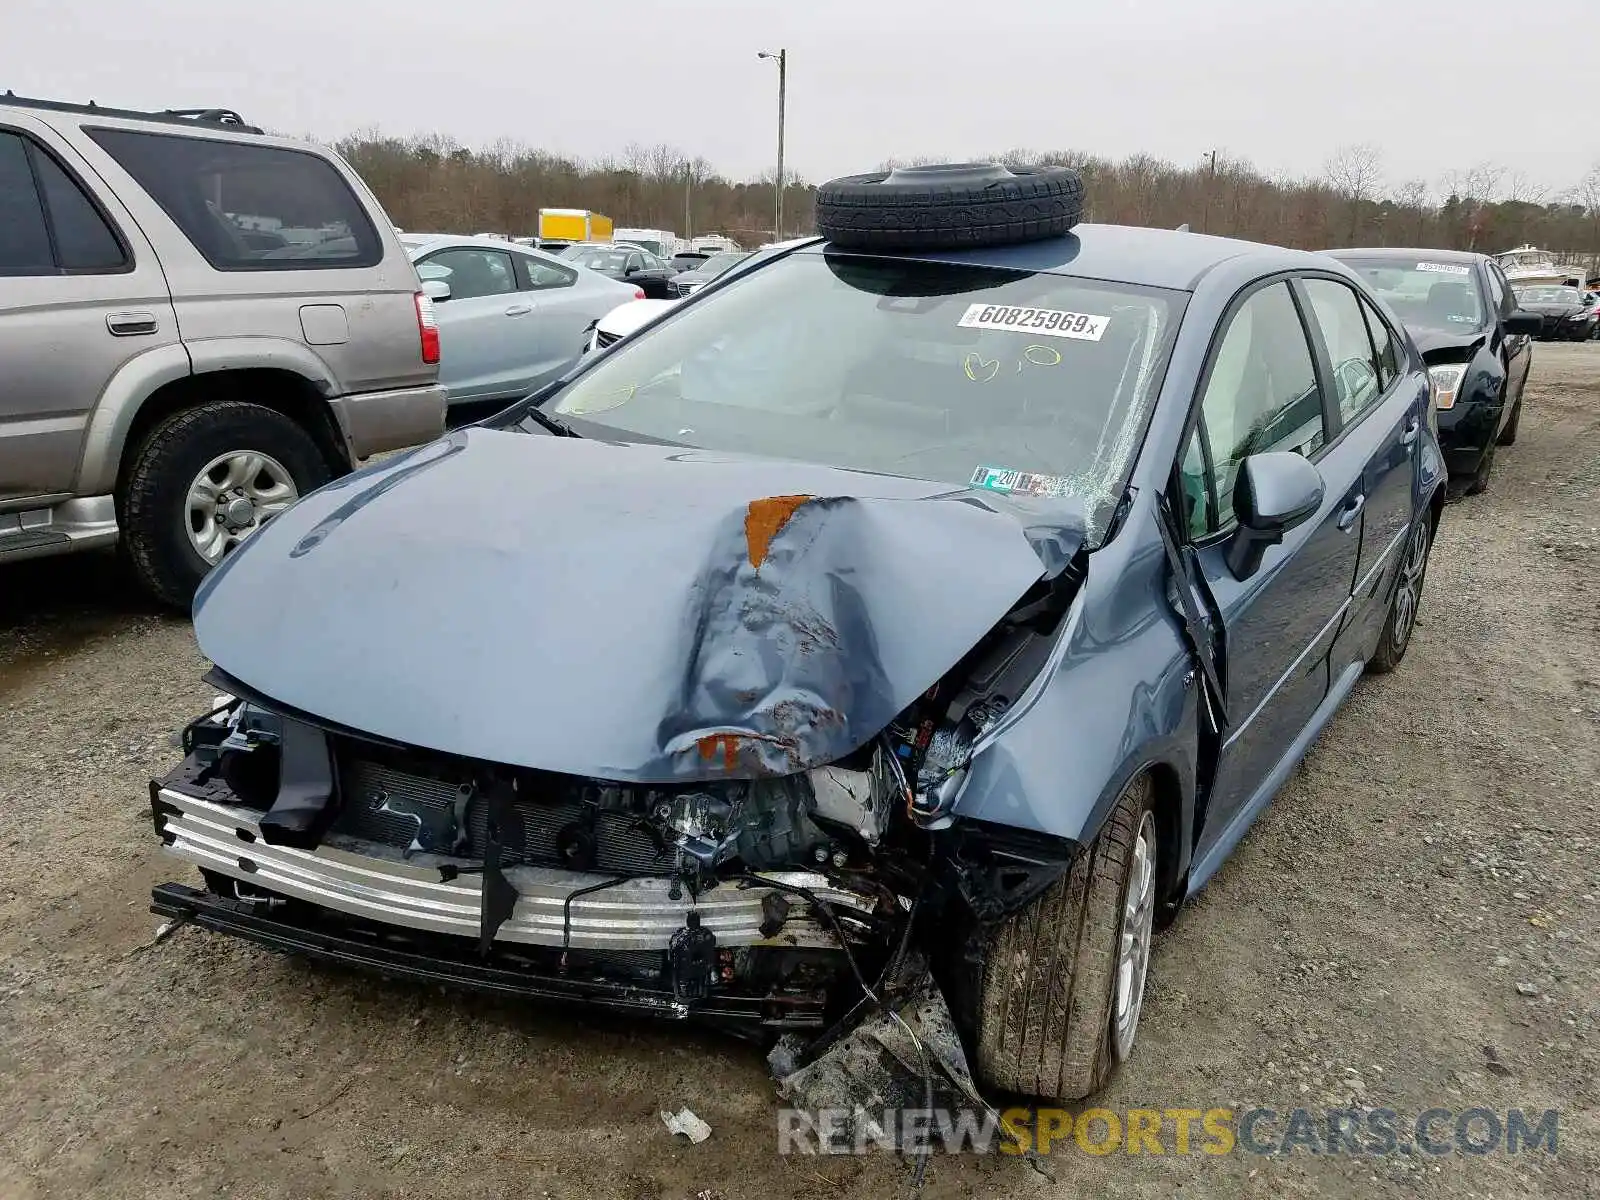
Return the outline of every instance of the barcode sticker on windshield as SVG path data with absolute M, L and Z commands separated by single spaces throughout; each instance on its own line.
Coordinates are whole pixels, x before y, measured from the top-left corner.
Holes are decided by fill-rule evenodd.
M 1108 325 L 1110 317 L 1043 308 L 971 304 L 958 322 L 958 327 L 1001 330 L 1093 341 L 1100 341 Z
M 1459 264 L 1427 263 L 1417 263 L 1417 271 L 1462 275 L 1470 275 L 1470 267 Z

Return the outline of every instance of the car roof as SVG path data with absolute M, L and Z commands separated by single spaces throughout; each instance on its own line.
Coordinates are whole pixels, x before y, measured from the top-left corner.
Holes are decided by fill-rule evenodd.
M 556 256 L 537 247 L 500 238 L 468 235 L 438 234 L 415 234 L 407 233 L 398 236 L 408 253 L 413 255 L 446 247 L 481 247 L 502 250 L 513 248 L 520 253 L 556 260 Z
M 911 252 L 915 257 L 942 262 L 1048 272 L 1192 292 L 1203 276 L 1223 262 L 1246 257 L 1259 260 L 1264 273 L 1276 269 L 1328 267 L 1325 259 L 1315 253 L 1185 231 L 1114 225 L 1082 224 L 1063 237 L 999 246 Z M 821 238 L 811 244 L 826 245 Z
M 1322 252 L 1342 260 L 1347 258 L 1380 259 L 1400 261 L 1425 261 L 1467 264 L 1483 261 L 1489 256 L 1477 252 L 1409 247 L 1370 247 L 1366 248 L 1337 248 Z

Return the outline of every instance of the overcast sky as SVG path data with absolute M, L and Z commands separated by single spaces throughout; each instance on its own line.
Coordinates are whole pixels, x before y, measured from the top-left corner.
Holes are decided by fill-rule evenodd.
M 1573 184 L 1600 156 L 1600 115 L 1592 84 L 1600 67 L 1600 14 L 1588 0 L 1554 7 L 1501 0 L 679 0 L 291 0 L 246 5 L 223 0 L 3 0 L 0 85 L 24 94 L 141 107 L 229 105 L 257 124 L 327 139 L 374 126 L 389 134 L 440 131 L 473 146 L 506 137 L 583 158 L 619 153 L 628 143 L 669 143 L 737 178 L 770 170 L 775 156 L 776 68 L 757 49 L 789 50 L 788 166 L 810 181 L 871 168 L 888 157 L 965 157 L 1014 148 L 1080 149 L 1115 157 L 1141 151 L 1187 164 L 1212 148 L 1251 160 L 1266 173 L 1316 174 L 1337 145 L 1368 142 L 1381 148 L 1387 180 L 1428 179 L 1490 159 L 1557 192 Z

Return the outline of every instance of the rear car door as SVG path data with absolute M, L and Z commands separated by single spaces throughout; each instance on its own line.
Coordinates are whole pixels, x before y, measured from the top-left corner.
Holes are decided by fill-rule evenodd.
M 1415 488 L 1417 461 L 1427 401 L 1399 370 L 1397 335 L 1363 296 L 1341 279 L 1313 277 L 1301 281 L 1312 322 L 1313 342 L 1331 383 L 1337 427 L 1336 445 L 1329 452 L 1360 464 L 1360 487 L 1350 501 L 1363 516 L 1351 613 L 1331 660 L 1332 677 L 1363 657 L 1364 647 L 1372 645 L 1387 613 L 1387 600 L 1416 507 Z
M 598 291 L 612 291 L 612 284 L 592 275 L 581 281 L 578 270 L 529 254 L 515 254 L 514 259 L 520 298 L 534 306 L 534 323 L 525 347 L 527 355 L 518 384 L 519 394 L 524 394 L 559 376 L 581 356 L 586 331 L 593 321 L 610 307 L 596 296 Z
M 1349 449 L 1329 445 L 1335 424 L 1299 301 L 1288 280 L 1279 278 L 1247 288 L 1231 305 L 1202 380 L 1200 402 L 1182 466 L 1188 504 L 1189 533 L 1214 612 L 1220 618 L 1229 728 L 1225 731 L 1196 856 L 1225 852 L 1247 824 L 1266 778 L 1329 693 L 1329 653 L 1347 611 L 1358 558 L 1362 513 L 1350 500 L 1361 492 L 1364 461 Z M 1325 495 L 1318 512 L 1267 550 L 1258 571 L 1245 580 L 1236 579 L 1226 563 L 1227 543 L 1237 524 L 1231 501 L 1240 465 L 1247 455 L 1273 450 L 1298 452 L 1315 464 L 1325 479 Z
M 148 242 L 120 204 L 101 187 L 79 158 L 41 123 L 20 116 L 0 122 L 0 383 L 0 504 L 74 492 L 87 424 L 100 397 L 119 370 L 138 355 L 163 352 L 181 354 L 173 308 L 161 267 Z
M 536 353 L 529 348 L 536 331 L 535 306 L 530 298 L 520 294 L 511 252 L 486 247 L 457 246 L 440 249 L 416 262 L 421 279 L 442 279 L 452 289 L 449 299 L 435 302 L 440 338 L 440 382 L 447 388 L 451 402 L 487 400 L 518 395 L 519 380 L 525 376 Z

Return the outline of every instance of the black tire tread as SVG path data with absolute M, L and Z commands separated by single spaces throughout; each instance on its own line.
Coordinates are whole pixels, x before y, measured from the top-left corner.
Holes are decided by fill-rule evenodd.
M 884 173 L 838 178 L 818 188 L 815 205 L 818 232 L 840 247 L 878 250 L 957 248 L 1009 244 L 1065 235 L 1083 218 L 1083 183 L 1079 173 L 1067 167 L 1013 170 L 1013 178 L 980 186 L 884 184 Z
M 1516 442 L 1522 409 L 1522 398 L 1520 394 L 1512 410 L 1509 420 L 1497 439 L 1497 446 L 1511 446 Z
M 1485 450 L 1478 466 L 1465 489 L 1465 495 L 1479 495 L 1488 490 L 1499 442 L 1491 442 Z
M 161 603 L 187 610 L 203 571 L 196 575 L 193 551 L 175 535 L 162 493 L 181 468 L 177 461 L 199 439 L 218 430 L 254 429 L 257 436 L 267 429 L 270 437 L 288 439 L 294 449 L 293 462 L 285 462 L 303 495 L 331 477 L 314 440 L 297 422 L 272 408 L 244 401 L 221 400 L 182 410 L 153 425 L 134 454 L 117 498 L 122 549 L 140 585 Z
M 1111 1020 L 1120 920 L 1132 851 L 1141 818 L 1152 802 L 1149 776 L 1142 776 L 1126 789 L 1097 838 L 1076 860 L 1067 875 L 1030 906 L 999 924 L 988 948 L 982 977 L 976 1063 L 983 1082 L 997 1089 L 1063 1102 L 1085 1098 L 1104 1085 L 1113 1067 Z

